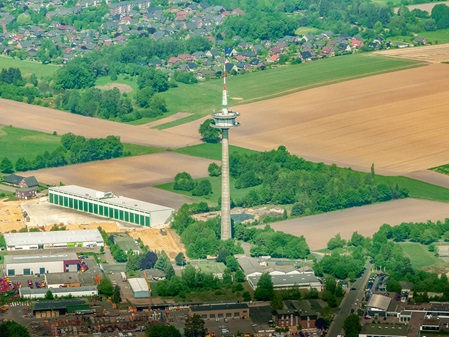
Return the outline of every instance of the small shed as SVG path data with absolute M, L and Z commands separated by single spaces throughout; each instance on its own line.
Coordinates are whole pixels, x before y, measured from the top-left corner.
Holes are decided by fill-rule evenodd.
M 134 298 L 148 298 L 149 296 L 149 287 L 145 279 L 146 278 L 132 278 L 127 280 L 130 286 L 134 296 Z

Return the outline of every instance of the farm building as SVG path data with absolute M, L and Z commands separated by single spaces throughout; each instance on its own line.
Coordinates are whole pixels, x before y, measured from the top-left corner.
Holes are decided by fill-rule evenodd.
M 249 306 L 245 303 L 224 303 L 220 304 L 204 305 L 190 306 L 191 313 L 199 315 L 204 319 L 230 318 L 244 318 L 249 317 L 250 311 Z
M 98 290 L 96 286 L 79 286 L 81 287 L 61 288 L 33 288 L 25 287 L 19 288 L 19 294 L 21 298 L 36 299 L 41 298 L 45 298 L 47 292 L 50 291 L 52 292 L 53 296 L 61 297 L 70 296 L 77 297 L 81 297 L 98 296 Z
M 171 219 L 174 210 L 171 208 L 129 198 L 121 196 L 117 196 L 111 192 L 104 192 L 73 185 L 68 186 L 61 186 L 49 188 L 49 202 L 61 206 L 93 214 L 148 227 L 152 227 L 168 223 Z
M 97 246 L 104 246 L 104 242 L 100 232 L 96 229 L 91 230 L 70 230 L 60 231 L 40 232 L 8 233 L 4 234 L 7 250 L 24 250 L 37 249 L 60 248 L 88 247 Z
M 4 183 L 22 188 L 26 188 L 39 187 L 39 184 L 37 180 L 34 176 L 26 177 L 20 176 L 15 174 L 11 174 L 3 179 Z
M 150 294 L 149 293 L 149 288 L 147 283 L 145 279 L 143 278 L 130 278 L 132 279 L 128 279 L 128 282 L 134 295 L 134 298 L 148 298 Z
M 8 276 L 23 275 L 70 272 L 76 272 L 78 269 L 79 260 L 76 253 L 72 252 L 67 253 L 40 255 L 6 255 L 4 263 L 6 273 Z

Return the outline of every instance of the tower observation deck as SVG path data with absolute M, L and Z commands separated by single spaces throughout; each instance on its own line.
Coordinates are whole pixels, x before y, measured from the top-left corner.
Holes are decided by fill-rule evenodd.
M 229 129 L 241 125 L 236 120 L 240 113 L 228 109 L 226 79 L 226 61 L 224 67 L 224 83 L 222 101 L 222 107 L 221 111 L 212 114 L 214 121 L 212 124 L 213 127 L 218 128 L 222 130 L 222 182 L 221 205 L 221 240 L 226 240 L 232 237 L 231 229 L 230 206 L 230 193 L 229 170 Z

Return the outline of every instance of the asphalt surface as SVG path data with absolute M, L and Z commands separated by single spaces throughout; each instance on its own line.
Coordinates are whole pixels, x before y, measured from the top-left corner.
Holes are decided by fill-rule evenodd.
M 336 337 L 342 334 L 342 330 L 343 324 L 345 320 L 351 313 L 351 309 L 354 309 L 355 314 L 357 312 L 357 308 L 359 304 L 362 300 L 364 296 L 364 286 L 369 278 L 372 265 L 369 261 L 365 265 L 365 270 L 361 277 L 360 277 L 350 286 L 343 299 L 340 305 L 339 311 L 332 322 L 327 334 L 327 337 Z M 351 288 L 355 288 L 355 290 L 351 290 Z

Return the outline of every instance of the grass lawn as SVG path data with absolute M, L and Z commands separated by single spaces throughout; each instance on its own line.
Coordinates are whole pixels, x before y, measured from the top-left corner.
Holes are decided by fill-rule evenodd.
M 223 263 L 214 261 L 200 260 L 192 260 L 188 262 L 192 265 L 192 266 L 200 268 L 202 272 L 207 273 L 223 273 L 226 267 Z
M 400 243 L 401 248 L 403 249 L 404 255 L 410 259 L 413 268 L 421 269 L 424 267 L 429 267 L 433 265 L 442 261 L 436 257 L 432 252 L 429 252 L 427 246 L 417 243 L 406 242 L 408 243 Z
M 110 76 L 106 76 L 98 77 L 95 83 L 95 86 L 103 86 L 117 84 L 122 84 L 129 85 L 132 89 L 133 90 L 127 94 L 131 96 L 132 96 L 135 90 L 139 89 L 138 88 L 137 81 L 136 83 L 137 78 L 130 77 L 127 75 L 117 75 L 117 80 L 113 81 L 111 80 Z M 127 79 L 124 78 L 127 77 Z
M 0 68 L 9 68 L 11 67 L 20 69 L 23 77 L 29 77 L 33 73 L 39 78 L 43 78 L 51 76 L 58 70 L 60 66 L 49 64 L 45 65 L 41 63 L 37 62 L 16 59 L 2 55 L 0 58 Z
M 318 29 L 317 28 L 309 27 L 299 27 L 295 32 L 296 35 L 316 34 L 318 34 L 322 31 Z
M 376 176 L 376 182 L 379 183 L 383 182 L 394 186 L 398 184 L 400 188 L 407 188 L 409 191 L 409 196 L 413 198 L 431 200 L 436 201 L 449 202 L 449 190 L 443 187 L 431 184 L 405 177 L 400 176 L 394 177 Z
M 221 143 L 214 144 L 209 143 L 205 143 L 197 145 L 176 149 L 175 152 L 187 155 L 209 159 L 214 160 L 221 160 Z M 230 145 L 229 150 L 230 155 L 237 154 L 252 154 L 258 152 L 252 150 Z
M 23 129 L 16 128 L 8 126 L 0 126 L 0 157 L 2 158 L 5 156 L 9 158 L 14 164 L 18 158 L 23 157 L 27 159 L 34 159 L 37 154 L 42 154 L 46 151 L 52 152 L 58 147 L 60 146 L 60 136 Z
M 197 181 L 206 179 L 211 182 L 212 188 L 213 193 L 207 196 L 200 196 L 196 197 L 191 195 L 191 192 L 185 191 L 173 190 L 174 182 L 158 185 L 154 186 L 165 190 L 195 198 L 199 202 L 203 201 L 212 204 L 217 205 L 218 201 L 221 196 L 221 176 L 218 177 L 207 177 L 194 180 Z M 234 179 L 230 178 L 230 192 L 233 200 L 241 199 L 252 189 L 259 188 L 257 187 L 252 187 L 245 189 L 236 189 L 234 186 Z
M 429 43 L 437 44 L 448 43 L 449 43 L 449 29 L 445 29 L 441 30 L 428 32 L 421 32 L 417 34 L 420 36 L 425 36 Z
M 423 63 L 415 61 L 390 58 L 379 56 L 356 55 L 354 54 L 295 65 L 283 66 L 239 76 L 229 76 L 227 80 L 230 106 L 264 100 L 311 88 L 387 72 L 418 66 Z M 211 113 L 220 108 L 222 89 L 222 78 L 189 85 L 180 83 L 179 86 L 161 94 L 166 100 L 169 113 L 186 112 L 193 113 L 189 117 L 161 125 L 156 128 L 162 129 L 192 121 Z
M 9 158 L 14 164 L 18 158 L 22 157 L 30 159 L 34 159 L 39 154 L 43 154 L 45 151 L 52 152 L 61 145 L 60 140 L 60 136 L 29 130 L 0 125 L 0 160 L 5 156 Z M 124 143 L 124 152 L 130 152 L 131 156 L 134 156 L 164 152 L 166 149 Z

